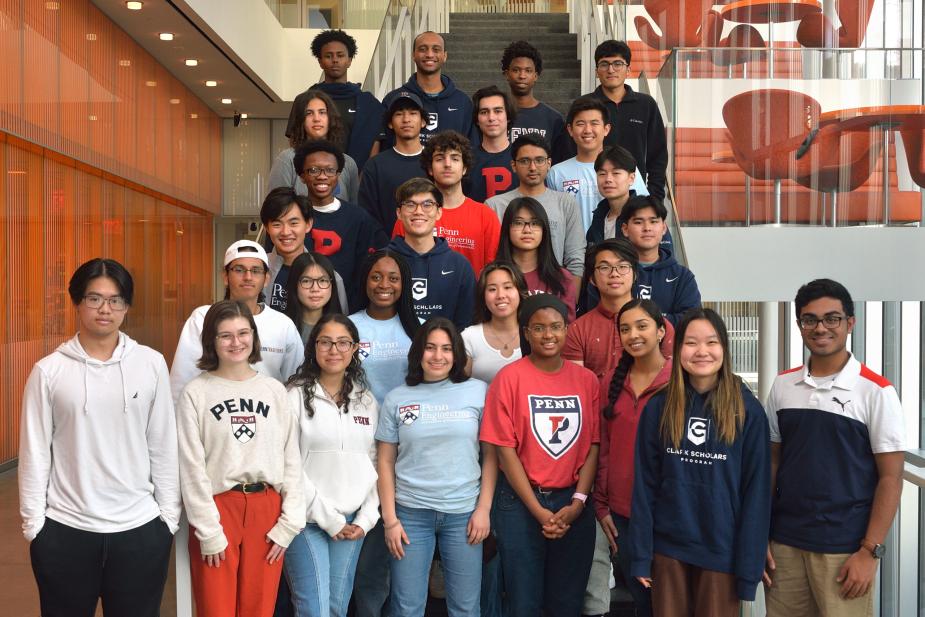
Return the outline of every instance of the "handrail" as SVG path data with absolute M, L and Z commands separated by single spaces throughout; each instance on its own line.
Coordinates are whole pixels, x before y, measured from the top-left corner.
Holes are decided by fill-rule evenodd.
M 371 63 L 363 84 L 363 89 L 371 92 L 380 100 L 407 80 L 412 71 L 411 55 L 408 48 L 415 35 L 428 30 L 445 34 L 449 28 L 450 0 L 395 0 L 387 9 L 376 45 L 373 51 Z
M 623 1 L 609 3 L 605 0 L 570 0 L 569 12 L 570 18 L 570 32 L 577 34 L 577 56 L 580 61 L 581 83 L 581 93 L 588 93 L 596 88 L 596 69 L 594 61 L 594 51 L 601 42 L 612 39 L 625 40 L 625 15 L 626 7 Z

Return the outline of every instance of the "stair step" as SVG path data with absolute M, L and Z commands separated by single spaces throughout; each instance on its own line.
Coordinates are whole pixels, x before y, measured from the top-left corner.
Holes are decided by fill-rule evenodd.
M 528 20 L 538 22 L 562 22 L 567 24 L 570 16 L 566 13 L 512 13 L 508 12 L 490 13 L 485 13 L 450 13 L 449 18 L 451 22 L 458 21 L 462 22 L 467 21 L 479 21 L 484 19 L 489 16 L 493 19 L 511 21 L 517 21 Z
M 550 71 L 561 70 L 577 70 L 581 67 L 576 57 L 577 51 L 570 50 L 559 57 L 543 57 L 543 72 L 540 77 L 541 81 Z M 474 56 L 461 50 L 451 50 L 446 66 L 446 71 L 465 70 L 477 70 L 478 64 L 473 61 Z M 489 54 L 481 68 L 487 71 L 500 71 L 500 62 L 502 51 L 498 50 L 495 54 Z
M 486 69 L 484 68 L 476 69 L 460 66 L 451 66 L 447 65 L 445 68 L 445 73 L 453 78 L 454 81 L 477 81 L 494 80 L 500 83 L 507 83 L 504 75 L 498 70 Z M 571 69 L 556 69 L 544 70 L 542 77 L 539 83 L 557 81 L 568 80 L 577 77 L 579 68 L 577 64 Z
M 466 44 L 452 45 L 448 44 L 446 48 L 450 58 L 455 54 L 467 59 L 483 60 L 489 57 L 500 60 L 501 54 L 509 42 L 499 42 L 494 45 L 490 44 Z M 577 43 L 573 41 L 571 44 L 559 45 L 554 47 L 548 46 L 543 46 L 540 50 L 545 63 L 547 57 L 552 59 L 556 56 L 573 58 L 577 58 Z

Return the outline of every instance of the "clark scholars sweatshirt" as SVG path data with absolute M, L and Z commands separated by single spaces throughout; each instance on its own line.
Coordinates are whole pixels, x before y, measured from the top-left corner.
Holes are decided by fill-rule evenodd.
M 659 425 L 666 399 L 666 392 L 657 393 L 645 407 L 638 427 L 635 460 L 635 472 L 629 534 L 632 558 L 630 572 L 632 576 L 650 577 L 653 554 L 658 553 L 704 569 L 733 574 L 736 578 L 738 598 L 745 601 L 753 601 L 764 568 L 770 519 L 770 458 L 768 421 L 761 405 L 743 383 L 741 387 L 745 405 L 745 419 L 732 444 L 725 443 L 717 433 L 712 410 L 708 403 L 709 392 L 703 396 L 688 386 L 683 438 L 677 448 L 662 438 Z

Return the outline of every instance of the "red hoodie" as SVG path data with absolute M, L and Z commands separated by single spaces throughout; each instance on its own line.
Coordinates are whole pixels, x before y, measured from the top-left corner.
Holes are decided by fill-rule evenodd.
M 613 418 L 602 418 L 599 460 L 593 498 L 596 516 L 599 520 L 613 511 L 629 519 L 633 489 L 634 469 L 634 453 L 638 423 L 643 410 L 650 398 L 667 384 L 671 373 L 672 361 L 669 357 L 654 380 L 637 398 L 632 390 L 628 373 L 614 406 Z M 602 381 L 601 399 L 605 401 L 615 367 L 606 373 Z

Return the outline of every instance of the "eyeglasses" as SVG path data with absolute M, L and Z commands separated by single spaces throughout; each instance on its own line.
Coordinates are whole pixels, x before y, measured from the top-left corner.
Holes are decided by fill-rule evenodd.
M 831 314 L 833 315 L 826 315 L 821 319 L 813 315 L 803 315 L 798 320 L 801 327 L 806 330 L 814 330 L 821 321 L 826 329 L 834 329 L 838 328 L 845 317 L 841 315 Z
M 527 157 L 519 158 L 515 160 L 515 163 L 524 167 L 528 167 L 532 164 L 538 167 L 545 165 L 549 161 L 549 157 L 543 156 L 531 158 Z
M 596 65 L 597 69 L 601 71 L 607 71 L 611 69 L 615 71 L 619 71 L 629 66 L 627 63 L 619 60 L 610 62 L 605 60 L 601 60 Z
M 102 307 L 104 303 L 107 303 L 112 311 L 119 312 L 125 311 L 129 304 L 120 296 L 105 297 L 95 294 L 89 294 L 83 297 L 83 302 L 88 308 L 96 310 Z
M 630 273 L 633 269 L 631 265 L 627 263 L 621 263 L 614 265 L 602 263 L 594 267 L 596 272 L 603 276 L 610 276 L 614 271 L 621 276 L 625 276 Z
M 303 277 L 298 280 L 300 288 L 307 290 L 311 289 L 315 284 L 320 289 L 328 289 L 331 285 L 331 279 L 326 277 L 315 278 L 307 277 Z
M 235 339 L 244 342 L 251 340 L 253 336 L 253 329 L 248 328 L 239 331 L 235 333 L 225 332 L 217 334 L 215 338 L 221 345 L 231 345 Z
M 527 329 L 535 335 L 543 335 L 548 332 L 557 333 L 563 332 L 566 328 L 565 322 L 556 322 L 550 325 L 536 324 L 527 327 Z
M 316 341 L 316 348 L 323 352 L 328 352 L 334 347 L 339 352 L 343 353 L 348 351 L 355 345 L 354 341 L 347 339 L 339 339 L 335 341 L 327 338 L 321 338 Z
M 512 222 L 512 227 L 515 229 L 522 229 L 528 227 L 537 229 L 541 229 L 541 223 L 539 219 L 531 219 L 527 220 L 520 218 L 515 218 Z
M 303 169 L 303 174 L 307 174 L 311 177 L 318 177 L 322 175 L 326 177 L 332 177 L 337 176 L 339 172 L 336 168 L 330 167 L 326 168 L 314 167 L 310 167 L 304 170 Z
M 243 276 L 248 273 L 252 275 L 253 277 L 257 277 L 265 274 L 266 270 L 260 267 L 246 268 L 242 266 L 239 265 L 235 266 L 231 266 L 228 270 L 239 276 Z
M 407 200 L 400 203 L 400 206 L 403 211 L 410 214 L 416 211 L 419 207 L 426 214 L 432 214 L 438 206 L 437 202 L 434 200 L 426 200 L 422 202 L 416 202 L 411 200 Z

